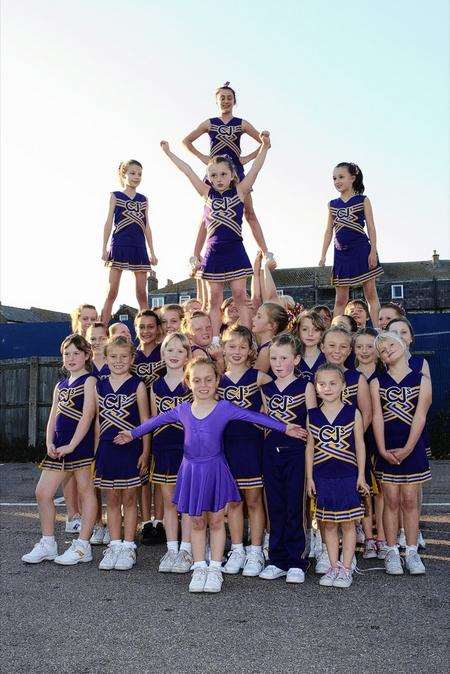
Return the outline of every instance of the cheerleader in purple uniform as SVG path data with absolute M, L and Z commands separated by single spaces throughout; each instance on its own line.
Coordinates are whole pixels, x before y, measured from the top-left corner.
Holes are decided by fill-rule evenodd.
M 165 366 L 161 354 L 161 346 L 159 343 L 161 332 L 161 322 L 159 316 L 153 311 L 149 309 L 138 312 L 135 318 L 135 329 L 139 344 L 136 351 L 132 368 L 133 373 L 143 380 L 149 394 L 151 386 L 157 379 L 165 373 Z
M 428 377 L 419 372 L 415 372 L 409 367 L 407 349 L 401 338 L 395 332 L 383 332 L 378 335 L 375 342 L 378 353 L 387 371 L 378 375 L 370 384 L 373 408 L 373 428 L 380 458 L 378 462 L 384 499 L 384 524 L 388 546 L 388 551 L 384 561 L 387 574 L 399 575 L 403 574 L 397 542 L 398 525 L 400 509 L 403 513 L 406 542 L 405 564 L 410 573 L 415 575 L 425 573 L 425 568 L 417 552 L 417 543 L 419 519 L 418 492 L 421 484 L 431 478 L 423 434 L 427 413 L 431 403 L 431 383 Z
M 325 356 L 319 347 L 322 341 L 325 330 L 325 326 L 319 314 L 313 310 L 302 311 L 295 321 L 294 330 L 298 336 L 302 345 L 301 350 L 301 358 L 297 370 L 303 375 L 308 377 L 310 381 L 314 381 L 314 376 L 319 366 L 326 362 Z
M 225 428 L 230 421 L 245 421 L 259 424 L 297 438 L 301 430 L 297 426 L 276 421 L 263 414 L 249 411 L 224 400 L 215 400 L 219 379 L 217 367 L 211 359 L 200 357 L 189 362 L 186 369 L 186 380 L 193 393 L 193 403 L 186 402 L 151 419 L 132 431 L 122 431 L 114 441 L 120 445 L 127 443 L 165 424 L 181 423 L 185 431 L 184 455 L 178 475 L 173 499 L 181 513 L 188 513 L 191 517 L 192 530 L 191 534 L 194 563 L 194 571 L 189 588 L 189 592 L 220 592 L 222 583 L 221 565 L 225 542 L 224 509 L 228 503 L 240 500 L 239 491 L 230 471 L 223 452 L 223 435 Z M 210 528 L 211 560 L 208 568 L 205 559 L 205 540 L 207 523 Z
M 296 377 L 295 369 L 300 359 L 300 341 L 292 335 L 282 334 L 274 338 L 270 350 L 270 362 L 276 379 L 262 387 L 264 408 L 272 418 L 301 425 L 302 435 L 296 439 L 288 439 L 273 431 L 266 434 L 263 450 L 263 474 L 270 525 L 269 548 L 269 564 L 260 574 L 260 579 L 273 580 L 285 576 L 288 583 L 304 583 L 308 563 L 306 552 L 306 540 L 305 495 L 304 490 L 305 472 L 306 411 L 317 404 L 313 385 L 304 376 Z
M 257 350 L 257 357 L 254 365 L 256 369 L 267 373 L 274 378 L 270 363 L 270 348 L 273 338 L 287 329 L 289 324 L 289 316 L 286 310 L 281 306 L 273 302 L 264 302 L 258 309 L 252 321 L 252 332 L 256 339 L 258 345 Z
M 106 328 L 103 323 L 97 322 L 90 325 L 86 333 L 86 338 L 91 346 L 93 355 L 92 362 L 92 374 L 98 379 L 109 375 L 110 371 L 106 361 L 105 349 L 104 348 L 108 338 Z
M 148 418 L 149 413 L 147 392 L 144 383 L 136 376 L 130 373 L 134 354 L 134 346 L 122 336 L 108 341 L 105 349 L 111 374 L 97 382 L 97 398 L 99 429 L 99 443 L 96 455 L 94 481 L 95 486 L 106 491 L 108 527 L 111 540 L 98 567 L 103 570 L 128 570 L 136 563 L 135 540 L 137 521 L 137 488 L 148 480 L 149 445 L 148 437 L 143 441 L 136 439 L 125 449 L 118 448 L 112 441 L 120 430 L 131 429 Z M 122 508 L 124 520 L 124 541 L 121 540 L 122 519 L 121 514 Z
M 227 426 L 224 436 L 224 451 L 232 474 L 242 494 L 248 509 L 251 537 L 251 545 L 245 552 L 243 543 L 244 527 L 243 502 L 229 504 L 227 518 L 231 539 L 231 550 L 223 570 L 225 573 L 236 574 L 242 569 L 242 576 L 258 576 L 264 567 L 264 558 L 262 548 L 265 520 L 262 487 L 262 456 L 263 434 L 261 428 L 244 422 L 234 421 Z M 261 386 L 272 380 L 268 375 L 250 366 L 254 356 L 254 342 L 251 332 L 243 326 L 236 326 L 227 329 L 222 336 L 222 342 L 227 370 L 219 381 L 218 395 L 220 399 L 227 400 L 245 409 L 260 412 L 262 405 Z
M 346 383 L 342 367 L 328 363 L 319 367 L 315 376 L 317 395 L 322 401 L 321 406 L 308 410 L 308 438 L 306 452 L 307 491 L 310 496 L 315 496 L 317 504 L 316 516 L 322 526 L 329 557 L 329 567 L 319 581 L 319 585 L 347 588 L 352 584 L 352 562 L 354 557 L 356 542 L 356 534 L 355 523 L 362 519 L 364 511 L 361 501 L 361 494 L 368 494 L 369 490 L 364 478 L 365 453 L 362 418 L 358 409 L 352 404 L 345 404 L 341 398 Z M 342 528 L 342 562 L 339 561 L 339 528 Z
M 92 353 L 90 346 L 84 337 L 77 335 L 70 335 L 61 343 L 61 353 L 63 357 L 63 367 L 69 375 L 56 385 L 46 432 L 47 455 L 41 463 L 42 472 L 36 490 L 42 530 L 42 538 L 34 547 L 31 552 L 22 557 L 22 561 L 33 564 L 48 560 L 54 560 L 57 564 L 70 565 L 93 560 L 89 541 L 96 516 L 97 504 L 91 479 L 91 465 L 94 457 L 95 445 L 95 389 L 96 379 L 90 375 Z M 53 499 L 58 489 L 72 474 L 75 478 L 82 507 L 82 517 L 79 538 L 74 540 L 66 552 L 58 556 L 57 544 L 54 535 L 56 513 Z
M 193 562 L 190 538 L 190 523 L 188 515 L 182 515 L 181 524 L 181 545 L 178 549 L 178 516 L 176 507 L 172 500 L 178 473 L 183 456 L 184 431 L 180 424 L 168 424 L 153 430 L 151 447 L 152 453 L 151 482 L 161 488 L 164 511 L 164 525 L 167 543 L 167 551 L 160 561 L 158 571 L 181 573 L 189 571 Z M 161 352 L 167 373 L 153 382 L 151 387 L 150 402 L 152 416 L 156 416 L 177 406 L 183 402 L 192 400 L 192 394 L 184 381 L 184 368 L 191 356 L 191 350 L 187 337 L 181 333 L 174 332 L 167 335 L 161 346 Z
M 196 190 L 205 199 L 204 218 L 204 228 L 198 236 L 192 262 L 200 277 L 206 281 L 208 288 L 209 304 L 214 336 L 218 336 L 221 323 L 220 307 L 223 300 L 223 288 L 227 281 L 230 285 L 234 301 L 239 310 L 240 322 L 250 328 L 250 316 L 246 301 L 246 280 L 254 271 L 244 247 L 242 237 L 242 222 L 244 210 L 244 202 L 252 187 L 264 163 L 270 144 L 268 131 L 263 131 L 261 135 L 261 147 L 248 175 L 239 182 L 232 160 L 226 155 L 217 155 L 208 160 L 208 184 L 195 174 L 191 167 L 172 153 L 166 140 L 161 142 L 162 149 L 172 161 L 188 178 Z M 260 248 L 267 250 L 260 228 L 254 228 L 253 232 L 256 242 Z M 206 236 L 207 240 L 204 259 L 200 262 L 200 252 Z
M 136 280 L 136 299 L 141 310 L 148 308 L 146 283 L 148 274 L 151 270 L 151 265 L 157 265 L 157 260 L 153 248 L 152 234 L 148 222 L 148 202 L 146 197 L 136 191 L 141 181 L 142 175 L 142 164 L 136 160 L 132 159 L 119 164 L 119 179 L 124 191 L 114 191 L 111 195 L 108 215 L 104 228 L 102 257 L 106 266 L 110 267 L 108 293 L 101 315 L 101 320 L 107 326 L 111 317 L 113 304 L 118 294 L 122 271 L 129 270 L 135 274 Z M 108 242 L 112 231 L 111 247 L 108 251 Z M 147 244 L 150 251 L 150 258 L 147 252 Z
M 380 306 L 376 288 L 376 278 L 384 272 L 379 264 L 376 243 L 376 233 L 370 200 L 364 195 L 363 175 L 360 168 L 355 164 L 343 161 L 333 170 L 333 180 L 336 188 L 340 193 L 340 197 L 329 202 L 329 213 L 319 266 L 325 266 L 326 254 L 334 232 L 335 236 L 334 253 L 334 263 L 332 273 L 332 284 L 336 286 L 336 294 L 334 310 L 334 316 L 342 315 L 349 298 L 349 287 L 362 285 L 365 298 L 368 304 L 373 325 L 377 325 Z M 368 237 L 363 229 L 367 223 Z

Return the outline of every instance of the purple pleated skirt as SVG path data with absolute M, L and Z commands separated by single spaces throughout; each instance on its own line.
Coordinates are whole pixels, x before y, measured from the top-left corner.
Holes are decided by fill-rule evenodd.
M 216 512 L 223 509 L 228 502 L 237 502 L 241 500 L 237 485 L 231 473 L 223 454 L 219 454 L 209 459 L 192 461 L 184 456 L 179 470 L 173 500 L 180 513 L 186 513 L 192 516 L 199 516 L 204 512 Z
M 327 522 L 343 522 L 355 520 L 360 520 L 364 515 L 364 509 L 361 502 L 361 497 L 356 488 L 357 475 L 335 478 L 320 477 L 315 470 L 313 474 L 317 493 L 316 498 L 316 517 L 318 521 Z
M 360 286 L 370 279 L 378 277 L 384 273 L 379 261 L 374 269 L 369 269 L 368 260 L 371 246 L 367 237 L 361 237 L 361 241 L 356 245 L 347 247 L 341 250 L 335 247 L 334 252 L 334 261 L 331 280 L 333 285 L 354 286 Z
M 113 268 L 117 268 L 123 270 L 129 270 L 135 272 L 143 271 L 144 272 L 151 271 L 151 267 L 147 251 L 145 246 L 132 246 L 115 244 L 113 240 L 111 248 L 108 254 L 108 260 L 105 265 Z
M 210 242 L 207 246 L 201 268 L 197 273 L 197 278 L 202 278 L 209 281 L 221 283 L 229 282 L 240 278 L 244 278 L 253 274 L 253 269 L 241 239 L 233 241 L 226 241 Z

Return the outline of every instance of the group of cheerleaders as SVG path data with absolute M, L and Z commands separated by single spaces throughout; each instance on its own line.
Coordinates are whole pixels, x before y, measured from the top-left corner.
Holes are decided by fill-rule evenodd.
M 190 262 L 197 281 L 197 298 L 150 311 L 146 291 L 147 274 L 157 262 L 147 216 L 147 198 L 136 191 L 142 177 L 142 166 L 136 159 L 123 162 L 118 170 L 123 191 L 113 191 L 104 232 L 103 259 L 110 270 L 108 294 L 100 317 L 92 305 L 81 305 L 73 316 L 72 334 L 60 345 L 65 376 L 56 386 L 47 427 L 47 452 L 36 491 L 43 537 L 22 560 L 30 564 L 50 560 L 65 566 L 93 560 L 91 545 L 107 545 L 98 568 L 105 570 L 128 570 L 136 563 L 136 531 L 140 512 L 142 544 L 166 541 L 167 549 L 158 566 L 161 573 L 192 573 L 189 592 L 219 593 L 225 573 L 301 584 L 312 559 L 321 586 L 348 588 L 353 582 L 356 543 L 363 544 L 363 558 L 383 558 L 386 572 L 393 575 L 426 573 L 417 549 L 425 545 L 419 526 L 423 482 L 430 479 L 425 418 L 432 400 L 428 362 L 410 353 L 414 334 L 402 308 L 393 303 L 379 304 L 375 281 L 383 271 L 379 263 L 371 205 L 364 193 L 362 170 L 355 164 L 342 161 L 332 172 L 339 198 L 331 200 L 320 262 L 322 267 L 334 232 L 334 261 L 331 280 L 337 291 L 333 313 L 324 304 L 306 310 L 287 296 L 278 296 L 272 274 L 276 264 L 254 212 L 251 191 L 271 144 L 268 131 L 259 134 L 249 122 L 232 116 L 237 97 L 228 82 L 215 92 L 220 115 L 204 121 L 183 142 L 207 167 L 206 177 L 200 177 L 162 141 L 161 148 L 206 202 Z M 139 310 L 135 319 L 137 349 L 126 324 L 109 324 L 123 269 L 134 272 Z M 55 495 L 62 486 L 67 510 L 66 531 L 79 534 L 65 552 L 59 555 L 55 538 Z M 260 250 L 252 267 L 241 238 L 244 214 Z M 239 138 L 246 132 L 260 144 L 253 153 L 242 157 Z M 204 133 L 210 136 L 210 155 L 203 155 L 192 143 Z M 349 300 L 349 288 L 362 285 L 365 298 Z M 232 545 L 224 561 L 227 525 Z M 102 495 L 106 496 L 107 526 L 103 523 Z M 231 297 L 223 301 L 224 284 L 231 286 Z M 246 176 L 242 166 L 254 160 Z

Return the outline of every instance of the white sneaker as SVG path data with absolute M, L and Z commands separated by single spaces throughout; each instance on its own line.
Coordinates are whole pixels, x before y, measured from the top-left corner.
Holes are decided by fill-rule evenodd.
M 339 567 L 334 567 L 330 566 L 324 575 L 319 579 L 319 585 L 329 587 L 333 586 L 334 582 L 338 575 L 339 571 Z
M 237 549 L 232 549 L 228 555 L 228 559 L 226 563 L 222 568 L 222 571 L 227 574 L 238 574 L 239 572 L 244 566 L 246 560 L 246 556 L 245 552 Z
M 163 557 L 161 558 L 160 563 L 158 569 L 159 572 L 167 573 L 173 571 L 173 566 L 178 554 L 175 550 L 167 550 Z
M 57 557 L 58 553 L 56 541 L 52 544 L 46 543 L 41 539 L 38 543 L 34 545 L 33 549 L 28 553 L 22 556 L 22 561 L 27 563 L 34 564 L 39 563 L 46 560 L 53 561 Z
M 420 530 L 418 531 L 417 544 L 417 545 L 419 549 L 426 549 L 426 543 L 424 538 Z
M 191 553 L 186 550 L 182 549 L 178 553 L 171 570 L 174 573 L 185 573 L 189 572 L 192 566 L 193 562 L 193 558 Z
M 115 568 L 115 565 L 118 558 L 119 552 L 121 548 L 121 544 L 117 544 L 113 545 L 109 545 L 103 553 L 103 557 L 99 564 L 99 569 L 104 570 L 111 570 Z
M 390 575 L 403 575 L 403 569 L 400 557 L 399 552 L 394 550 L 388 550 L 385 557 L 384 561 L 385 565 L 385 572 Z
M 425 567 L 418 553 L 416 552 L 409 552 L 405 557 L 405 565 L 411 575 L 418 575 L 425 574 Z
M 295 568 L 293 567 L 288 570 L 286 577 L 286 583 L 300 584 L 305 581 L 305 575 L 303 570 L 299 568 Z
M 259 574 L 259 578 L 270 580 L 274 580 L 278 578 L 286 576 L 287 572 L 274 565 L 269 565 Z
M 204 583 L 203 591 L 209 593 L 217 593 L 221 591 L 223 580 L 223 576 L 221 570 L 217 568 L 213 568 L 209 567 L 207 571 L 205 585 Z
M 387 543 L 384 539 L 383 541 L 378 541 L 376 542 L 377 550 L 377 555 L 378 559 L 380 559 L 384 560 L 388 551 L 388 548 Z
M 244 567 L 242 573 L 243 576 L 250 577 L 254 577 L 258 576 L 264 568 L 264 556 L 262 553 L 254 552 L 248 552 L 246 555 Z
M 116 562 L 113 569 L 120 570 L 129 570 L 135 565 L 136 561 L 136 553 L 135 549 L 124 545 L 123 544 L 120 548 Z
M 103 545 L 109 545 L 111 541 L 109 530 L 107 526 L 105 526 L 105 531 L 103 539 Z
M 404 529 L 400 529 L 400 530 L 397 537 L 397 545 L 401 548 L 406 548 L 406 540 L 405 531 Z
M 71 546 L 62 554 L 54 558 L 55 563 L 62 565 L 75 565 L 81 562 L 90 562 L 93 558 L 90 544 L 86 547 L 77 540 L 73 540 Z
M 195 569 L 194 569 L 191 580 L 189 586 L 189 592 L 196 593 L 203 592 L 206 581 L 207 573 L 208 570 L 207 567 L 200 567 Z
M 104 543 L 105 529 L 106 529 L 103 525 L 97 524 L 95 524 L 93 530 L 89 543 L 90 542 L 91 545 L 103 545 Z
M 81 515 L 78 514 L 69 520 L 68 518 L 66 519 L 65 532 L 68 533 L 79 533 L 81 529 Z
M 341 565 L 338 570 L 338 573 L 333 583 L 333 587 L 346 588 L 350 587 L 352 583 L 353 579 L 353 569 L 348 569 Z
M 351 565 L 351 570 L 352 572 L 356 569 L 357 563 L 356 557 L 357 556 L 353 555 Z M 343 563 L 343 551 L 341 551 L 340 558 L 340 562 L 342 566 Z
M 359 525 L 356 525 L 356 543 L 359 544 L 363 544 L 365 541 L 365 536 L 364 531 L 361 524 L 357 524 Z
M 321 529 L 317 529 L 315 533 L 314 546 L 314 557 L 317 559 L 322 553 L 323 546 L 323 542 L 320 530 Z
M 265 532 L 264 536 L 263 545 L 263 553 L 265 560 L 268 560 L 269 556 L 269 542 L 270 534 L 269 532 Z
M 326 545 L 322 545 L 322 552 L 318 558 L 315 567 L 315 573 L 319 575 L 321 574 L 325 574 L 331 565 Z
M 366 559 L 376 558 L 377 556 L 377 547 L 376 543 L 374 539 L 367 539 L 364 546 L 363 558 Z

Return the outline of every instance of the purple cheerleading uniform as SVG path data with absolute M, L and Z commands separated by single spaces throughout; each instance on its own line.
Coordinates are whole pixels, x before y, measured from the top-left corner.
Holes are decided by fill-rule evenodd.
M 313 478 L 316 488 L 316 516 L 319 521 L 338 523 L 361 519 L 364 515 L 364 509 L 361 503 L 361 497 L 356 489 L 358 472 L 354 433 L 356 409 L 354 405 L 345 404 L 332 422 L 328 420 L 319 407 L 308 410 L 309 430 L 314 439 L 313 470 Z
M 71 441 L 83 414 L 84 398 L 84 389 L 86 380 L 93 375 L 84 374 L 70 383 L 68 377 L 57 383 L 57 412 L 53 442 L 56 448 L 68 445 Z M 57 459 L 51 458 L 48 454 L 40 464 L 40 469 L 59 470 L 66 470 L 70 471 L 90 466 L 94 458 L 94 449 L 95 439 L 94 435 L 95 425 L 95 420 L 93 420 L 85 436 L 71 453 Z
M 419 397 L 421 382 L 423 375 L 418 372 L 410 371 L 398 384 L 387 372 L 376 375 L 379 383 L 380 400 L 383 413 L 385 445 L 387 451 L 404 447 L 408 440 Z M 431 475 L 422 432 L 413 450 L 399 465 L 393 465 L 380 456 L 377 460 L 377 471 L 381 481 L 400 484 L 420 483 L 431 479 Z
M 409 368 L 415 372 L 422 372 L 425 360 L 424 356 L 411 355 L 408 361 Z M 428 428 L 426 423 L 422 434 L 426 447 L 426 452 L 429 459 L 432 457 L 430 443 L 430 436 Z
M 357 401 L 358 389 L 360 377 L 364 377 L 359 371 L 351 369 L 347 369 L 344 373 L 346 385 L 342 393 L 342 402 L 349 404 L 352 404 L 358 407 Z
M 206 200 L 204 212 L 204 220 L 207 232 L 206 248 L 201 267 L 197 273 L 197 277 L 214 282 L 223 283 L 253 275 L 253 269 L 243 244 L 242 235 L 242 222 L 244 210 L 244 205 L 237 192 L 237 188 L 233 186 L 221 193 L 211 186 Z
M 140 418 L 137 400 L 137 390 L 142 380 L 135 376 L 130 376 L 115 392 L 108 377 L 97 382 L 97 389 L 99 409 L 100 438 L 95 460 L 95 467 L 94 482 L 95 486 L 104 489 L 122 489 L 140 486 L 148 481 L 148 475 L 141 475 L 137 465 L 143 450 L 142 440 L 136 439 L 126 445 L 116 445 L 113 441 L 119 431 L 125 430 L 130 431 L 140 422 Z
M 150 478 L 151 482 L 158 484 L 175 484 L 183 456 L 184 430 L 180 423 L 161 425 L 153 431 L 151 447 L 152 453 L 152 464 Z M 153 382 L 152 389 L 158 415 L 169 410 L 186 401 L 192 402 L 192 393 L 182 381 L 172 391 L 163 377 L 162 377 Z
M 147 222 L 146 216 L 148 205 L 147 197 L 137 192 L 133 198 L 118 190 L 112 193 L 116 200 L 114 215 L 114 224 L 110 248 L 108 256 L 107 266 L 123 270 L 130 270 L 134 272 L 145 272 L 152 271 L 147 251 L 145 233 Z
M 161 345 L 157 344 L 148 356 L 139 348 L 137 348 L 131 371 L 144 381 L 148 393 L 152 384 L 160 377 L 166 375 L 166 368 L 161 356 Z
M 100 369 L 96 366 L 94 362 L 92 362 L 92 375 L 96 377 L 97 379 L 101 379 L 110 375 L 110 371 L 109 367 L 106 362 L 104 363 Z
M 184 429 L 184 454 L 178 474 L 173 501 L 177 506 L 178 511 L 193 516 L 199 516 L 204 512 L 216 512 L 224 508 L 228 502 L 240 502 L 239 490 L 226 461 L 223 449 L 223 435 L 225 428 L 230 421 L 245 421 L 258 424 L 282 433 L 286 425 L 265 415 L 243 409 L 225 400 L 219 400 L 212 411 L 204 419 L 198 419 L 193 415 L 190 402 L 185 402 L 173 409 L 154 417 L 132 431 L 133 438 L 138 438 L 164 424 L 181 423 Z
M 329 202 L 329 206 L 332 217 L 335 237 L 334 246 L 334 261 L 331 280 L 333 285 L 352 286 L 360 286 L 367 281 L 383 274 L 383 270 L 378 261 L 375 269 L 369 269 L 368 261 L 371 245 L 364 229 L 365 224 L 364 205 L 365 195 L 355 194 L 345 202 L 340 197 Z
M 240 182 L 244 177 L 244 170 L 240 159 L 241 153 L 240 140 L 243 133 L 242 125 L 243 119 L 234 117 L 225 124 L 219 117 L 210 118 L 210 127 L 208 133 L 210 140 L 210 156 L 226 156 L 231 160 L 235 168 L 238 177 Z
M 312 383 L 314 383 L 314 378 L 318 368 L 322 365 L 326 363 L 326 359 L 323 353 L 324 352 L 320 352 L 314 363 L 310 367 L 303 357 L 302 357 L 296 369 L 296 373 L 302 375 L 308 379 Z
M 231 471 L 240 489 L 248 489 L 263 486 L 262 473 L 262 455 L 263 433 L 259 427 L 240 421 L 231 421 L 226 428 L 224 435 L 224 449 L 226 458 Z M 218 395 L 220 399 L 226 400 L 244 409 L 259 412 L 262 406 L 262 398 L 261 391 L 257 383 L 259 371 L 250 367 L 235 384 L 226 374 L 221 377 L 218 389 Z

